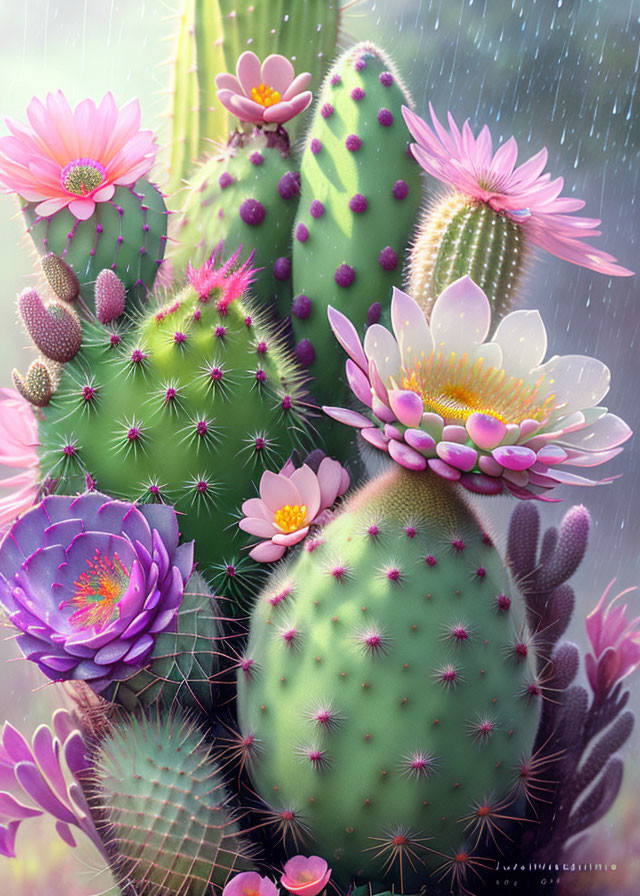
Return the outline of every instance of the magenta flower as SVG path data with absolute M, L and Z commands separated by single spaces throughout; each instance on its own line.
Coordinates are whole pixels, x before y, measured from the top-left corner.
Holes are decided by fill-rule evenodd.
M 312 99 L 312 92 L 305 90 L 312 76 L 307 71 L 296 76 L 292 63 L 285 57 L 276 53 L 269 56 L 262 63 L 252 51 L 246 51 L 237 59 L 236 76 L 226 73 L 218 74 L 215 79 L 218 98 L 224 107 L 242 121 L 258 124 L 267 123 L 283 124 L 298 115 L 308 107 Z
M 0 185 L 7 192 L 15 192 L 26 202 L 38 202 L 36 213 L 48 217 L 67 207 L 77 219 L 86 220 L 94 213 L 96 203 L 111 201 L 118 185 L 130 186 L 150 170 L 155 161 L 157 148 L 153 132 L 140 129 L 140 106 L 135 99 L 119 110 L 111 93 L 107 93 L 97 108 L 92 99 L 85 99 L 72 110 L 64 93 L 48 93 L 44 104 L 37 98 L 32 99 L 26 109 L 30 127 L 9 119 L 5 120 L 12 135 L 0 138 Z
M 253 266 L 254 252 L 243 264 L 238 261 L 243 248 L 241 247 L 223 263 L 219 252 L 214 252 L 211 257 L 198 268 L 194 268 L 190 261 L 187 267 L 187 277 L 191 285 L 198 295 L 200 301 L 207 302 L 214 290 L 218 290 L 217 308 L 223 314 L 232 302 L 247 292 L 255 278 L 256 270 Z
M 477 138 L 473 134 L 467 120 L 460 131 L 452 116 L 448 113 L 449 132 L 439 122 L 430 103 L 433 129 L 409 108 L 403 107 L 405 122 L 416 142 L 412 147 L 413 155 L 425 171 L 475 202 L 485 203 L 496 212 L 505 215 L 519 225 L 529 242 L 565 260 L 610 276 L 629 276 L 633 272 L 617 264 L 614 257 L 585 243 L 584 239 L 599 236 L 600 220 L 572 215 L 585 206 L 582 200 L 559 196 L 564 184 L 563 177 L 552 180 L 549 174 L 542 174 L 548 156 L 546 147 L 516 169 L 517 145 L 513 136 L 493 153 L 491 136 L 488 127 L 484 126 Z
M 291 893 L 303 896 L 316 896 L 324 890 L 331 876 L 331 870 L 325 860 L 317 856 L 306 857 L 299 855 L 287 861 L 284 867 L 284 872 L 281 878 L 281 884 Z
M 276 886 L 268 877 L 261 877 L 257 872 L 251 871 L 239 873 L 229 880 L 223 890 L 223 896 L 277 896 L 278 891 Z
M 586 623 L 587 632 L 594 654 L 587 654 L 585 660 L 588 679 L 594 692 L 607 692 L 617 683 L 637 669 L 640 665 L 640 615 L 631 621 L 627 617 L 627 604 L 614 606 L 621 597 L 637 589 L 629 588 L 621 592 L 605 606 L 610 590 L 616 580 L 612 579 L 593 611 L 587 616 Z
M 261 497 L 247 500 L 241 507 L 245 517 L 238 523 L 242 530 L 264 540 L 250 551 L 250 556 L 258 562 L 273 562 L 281 558 L 287 549 L 305 538 L 311 526 L 323 524 L 328 517 L 329 510 L 335 502 L 349 487 L 349 475 L 339 462 L 324 456 L 315 472 L 311 464 L 311 455 L 304 464 L 296 469 L 290 460 L 278 474 L 266 470 L 262 475 L 259 488 Z
M 69 714 L 59 709 L 52 718 L 52 729 L 42 724 L 36 731 L 30 744 L 10 723 L 5 723 L 0 739 L 0 855 L 15 857 L 15 842 L 19 825 L 27 818 L 49 814 L 56 819 L 56 829 L 60 837 L 73 848 L 76 844 L 71 828 L 76 827 L 88 836 L 106 858 L 105 850 L 91 818 L 89 808 L 80 783 L 80 778 L 88 773 L 90 768 L 82 736 Z
M 13 389 L 0 389 L 0 465 L 7 467 L 16 472 L 0 480 L 0 488 L 5 494 L 0 499 L 0 537 L 15 519 L 30 508 L 37 499 L 39 478 L 37 449 L 38 441 L 37 423 L 31 405 Z
M 355 396 L 371 410 L 371 418 L 346 408 L 324 407 L 325 412 L 337 421 L 360 429 L 364 439 L 403 466 L 416 471 L 428 469 L 477 493 L 496 494 L 506 489 L 519 498 L 537 497 L 560 484 L 594 485 L 592 481 L 559 467 L 594 467 L 615 456 L 632 433 L 627 424 L 599 404 L 609 389 L 610 371 L 601 361 L 581 355 L 555 356 L 544 362 L 547 345 L 546 329 L 537 311 L 518 311 L 508 314 L 498 325 L 491 341 L 485 341 L 491 325 L 491 309 L 484 292 L 466 276 L 447 287 L 435 302 L 429 323 L 414 299 L 395 288 L 391 308 L 392 332 L 377 323 L 368 328 L 363 347 L 351 321 L 330 307 L 329 320 L 336 337 L 350 357 L 346 365 L 347 380 Z

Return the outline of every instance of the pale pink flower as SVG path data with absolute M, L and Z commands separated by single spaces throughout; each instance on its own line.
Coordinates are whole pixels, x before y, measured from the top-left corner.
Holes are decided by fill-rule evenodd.
M 98 106 L 90 99 L 85 99 L 72 110 L 64 94 L 59 92 L 47 94 L 45 103 L 34 97 L 26 108 L 30 127 L 10 119 L 5 119 L 12 136 L 0 137 L 0 186 L 7 192 L 15 192 L 26 202 L 38 202 L 36 213 L 48 217 L 67 207 L 77 219 L 86 220 L 94 213 L 96 203 L 111 201 L 118 185 L 130 186 L 149 171 L 155 161 L 157 150 L 154 134 L 148 130 L 140 130 L 141 113 L 138 101 L 133 100 L 119 110 L 111 92 L 105 95 Z
M 306 89 L 312 76 L 308 71 L 295 76 L 294 67 L 286 57 L 274 53 L 261 62 L 252 51 L 246 51 L 237 59 L 236 76 L 226 73 L 218 74 L 215 79 L 218 98 L 224 107 L 242 121 L 258 124 L 265 123 L 283 124 L 298 115 L 308 107 L 312 99 L 312 93 Z
M 331 870 L 325 860 L 317 856 L 306 857 L 299 854 L 288 861 L 284 867 L 284 872 L 281 878 L 281 884 L 291 893 L 303 896 L 316 896 L 324 890 L 331 876 Z
M 229 880 L 223 890 L 223 896 L 277 896 L 278 891 L 276 886 L 268 877 L 261 877 L 256 871 L 240 872 Z
M 321 525 L 328 517 L 328 512 L 338 497 L 349 488 L 349 475 L 338 461 L 324 456 L 316 472 L 306 463 L 297 469 L 289 461 L 278 474 L 266 470 L 262 475 L 259 488 L 261 497 L 247 500 L 242 506 L 244 517 L 238 524 L 242 530 L 264 540 L 250 551 L 250 556 L 260 562 L 273 562 L 281 558 L 287 549 L 304 539 L 312 525 Z
M 559 484 L 594 485 L 594 481 L 571 472 L 574 467 L 594 468 L 616 456 L 632 433 L 627 424 L 600 404 L 609 390 L 610 370 L 598 359 L 577 355 L 555 356 L 546 361 L 547 334 L 539 312 L 519 310 L 504 316 L 487 341 L 491 326 L 491 307 L 483 291 L 467 276 L 449 285 L 436 300 L 429 323 L 415 300 L 395 288 L 391 306 L 392 331 L 376 323 L 367 329 L 363 345 L 355 328 L 345 316 L 329 307 L 329 321 L 336 337 L 349 356 L 346 365 L 347 382 L 356 397 L 371 411 L 368 417 L 349 408 L 325 407 L 325 412 L 335 420 L 360 429 L 365 440 L 403 466 L 414 471 L 428 470 L 480 494 L 498 494 L 506 489 L 518 498 L 540 497 Z
M 605 606 L 608 596 L 616 579 L 612 579 L 593 611 L 587 616 L 586 623 L 587 632 L 594 654 L 587 654 L 585 658 L 587 675 L 593 690 L 606 692 L 640 666 L 640 616 L 630 621 L 627 616 L 627 604 L 614 606 L 619 599 L 637 589 L 628 588 L 617 595 Z
M 38 444 L 37 424 L 32 407 L 19 393 L 12 389 L 2 388 L 0 392 L 0 465 L 19 471 L 0 480 L 0 489 L 4 493 L 0 500 L 0 536 L 17 517 L 28 510 L 35 503 L 38 492 L 38 458 L 36 449 Z
M 433 129 L 409 108 L 403 107 L 405 122 L 416 142 L 411 148 L 414 156 L 425 171 L 473 201 L 485 203 L 496 212 L 516 222 L 529 242 L 560 258 L 610 276 L 629 276 L 633 272 L 617 264 L 614 257 L 585 243 L 583 239 L 599 236 L 600 220 L 572 215 L 586 204 L 581 200 L 559 195 L 564 185 L 563 177 L 552 180 L 550 174 L 543 174 L 548 155 L 546 147 L 516 168 L 517 145 L 512 136 L 493 153 L 491 136 L 488 127 L 484 126 L 476 139 L 467 120 L 460 131 L 450 112 L 448 116 L 449 132 L 438 120 L 430 103 Z

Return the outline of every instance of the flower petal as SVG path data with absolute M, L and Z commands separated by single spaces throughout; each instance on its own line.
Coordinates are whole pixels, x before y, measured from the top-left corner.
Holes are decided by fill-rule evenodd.
M 430 322 L 430 327 L 436 350 L 461 354 L 483 343 L 488 332 L 491 320 L 491 311 L 489 303 L 484 293 L 468 276 L 464 276 L 450 285 L 443 291 L 434 304 Z

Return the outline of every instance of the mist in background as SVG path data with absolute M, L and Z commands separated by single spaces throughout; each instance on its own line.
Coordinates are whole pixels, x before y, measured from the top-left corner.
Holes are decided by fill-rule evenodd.
M 638 75 L 640 52 L 640 0 L 364 0 L 346 12 L 344 34 L 380 43 L 393 57 L 412 92 L 418 112 L 426 117 L 429 100 L 442 120 L 450 108 L 460 126 L 467 116 L 475 133 L 489 123 L 495 145 L 514 134 L 523 160 L 547 145 L 551 175 L 565 177 L 565 193 L 586 200 L 585 215 L 603 218 L 603 235 L 596 244 L 617 256 L 626 267 L 640 268 L 640 211 L 638 206 L 640 129 Z M 158 129 L 166 137 L 172 21 L 181 4 L 106 0 L 0 0 L 0 115 L 23 119 L 30 96 L 61 88 L 73 104 L 88 96 L 98 99 L 110 89 L 120 105 L 138 95 L 143 109 L 143 126 Z M 609 279 L 540 253 L 523 298 L 523 307 L 539 307 L 549 333 L 549 354 L 590 354 L 607 363 L 613 372 L 608 407 L 638 429 L 640 293 L 639 278 Z M 594 519 L 588 559 L 574 579 L 579 605 L 569 637 L 585 645 L 584 617 L 614 576 L 619 590 L 640 583 L 640 439 L 633 440 L 605 472 L 624 477 L 606 487 L 561 492 L 564 504 L 543 506 L 544 525 L 557 523 L 571 502 L 586 503 Z M 20 896 L 92 896 L 110 887 L 109 875 L 99 874 L 101 859 L 86 846 L 73 851 L 57 839 L 49 822 L 26 821 L 18 836 L 19 861 L 0 858 L 0 892 Z M 9 386 L 12 367 L 28 367 L 27 337 L 16 324 L 15 294 L 35 282 L 34 257 L 14 200 L 0 195 L 0 261 L 4 323 L 0 328 L 0 384 Z M 14 643 L 0 642 L 3 657 L 0 714 L 30 735 L 61 701 L 60 693 L 44 684 L 35 666 L 19 659 Z M 633 862 L 620 807 L 601 827 L 601 840 L 617 843 L 619 861 Z M 627 804 L 640 775 L 637 759 L 640 737 L 637 732 L 627 748 Z M 496 499 L 495 507 L 505 518 L 510 504 Z M 438 185 L 430 181 L 431 195 L 438 195 Z M 640 593 L 629 597 L 640 609 Z M 162 168 L 155 175 L 162 188 Z

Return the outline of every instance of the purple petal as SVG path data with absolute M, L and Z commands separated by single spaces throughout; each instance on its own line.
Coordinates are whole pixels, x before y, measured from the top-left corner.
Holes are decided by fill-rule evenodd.
M 331 328 L 337 340 L 347 353 L 360 368 L 366 373 L 368 368 L 368 363 L 357 332 L 354 326 L 348 318 L 330 305 L 328 308 L 328 317 Z
M 357 428 L 370 427 L 372 422 L 359 413 L 344 408 L 323 406 L 323 410 L 327 415 L 341 423 Z
M 511 446 L 500 446 L 492 451 L 492 455 L 496 461 L 509 471 L 524 471 L 530 468 L 536 461 L 536 453 L 528 447 L 515 445 Z
M 36 767 L 31 762 L 19 762 L 15 768 L 16 777 L 23 789 L 39 806 L 59 820 L 71 824 L 75 823 L 75 817 L 69 810 L 55 795 L 49 787 Z
M 409 427 L 415 427 L 419 426 L 424 410 L 423 400 L 414 391 L 393 389 L 389 393 L 389 400 L 391 408 L 400 423 Z
M 455 442 L 448 442 L 444 441 L 437 444 L 436 449 L 439 458 L 452 467 L 464 472 L 469 472 L 476 466 L 478 458 L 477 451 L 469 446 L 459 444 Z
M 346 363 L 346 373 L 349 386 L 356 397 L 364 404 L 371 409 L 372 403 L 371 386 L 367 377 L 363 371 L 349 358 Z
M 439 458 L 436 458 L 428 460 L 428 466 L 430 470 L 441 477 L 451 481 L 459 481 L 462 475 L 460 470 L 453 468 Z
M 458 443 L 464 445 L 468 442 L 468 434 L 465 427 L 455 424 L 444 425 L 441 437 L 443 441 Z
M 420 429 L 410 428 L 405 431 L 404 435 L 404 439 L 406 443 L 416 450 L 422 453 L 432 452 L 436 446 L 436 442 L 431 436 Z
M 388 451 L 393 460 L 409 470 L 418 471 L 426 470 L 427 462 L 423 456 L 406 444 L 399 441 L 393 440 L 389 442 Z
M 137 641 L 124 658 L 123 661 L 130 665 L 141 664 L 149 653 L 153 648 L 155 642 L 152 636 L 148 634 L 144 635 Z
M 388 450 L 389 441 L 377 427 L 369 427 L 361 430 L 362 437 L 370 444 L 374 447 L 385 452 L 389 451 Z
M 501 493 L 504 488 L 504 484 L 502 480 L 497 478 L 477 473 L 464 473 L 460 479 L 460 483 L 467 489 L 475 493 L 485 495 L 495 495 Z
M 506 427 L 503 422 L 492 416 L 480 413 L 472 413 L 466 421 L 466 429 L 473 442 L 483 451 L 490 451 L 499 446 L 506 434 Z

